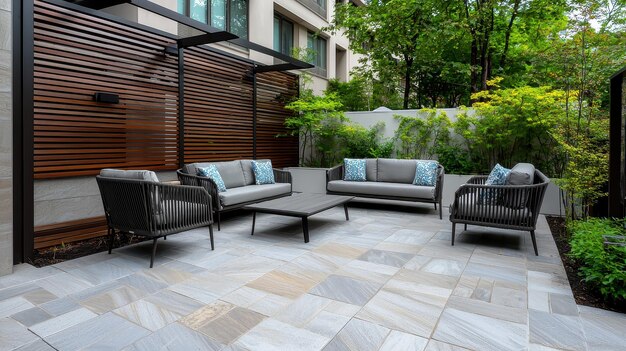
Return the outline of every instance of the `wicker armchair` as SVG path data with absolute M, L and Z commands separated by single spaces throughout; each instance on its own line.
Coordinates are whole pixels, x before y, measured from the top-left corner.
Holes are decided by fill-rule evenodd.
M 224 206 L 221 204 L 217 186 L 213 180 L 209 178 L 187 173 L 182 168 L 177 171 L 177 177 L 182 185 L 200 186 L 207 190 L 212 199 L 212 210 L 217 218 L 218 232 L 220 229 L 221 217 L 221 213 L 241 208 L 246 205 L 258 202 L 258 201 L 244 202 L 229 206 Z M 292 183 L 292 177 L 290 172 L 281 170 L 274 168 L 273 173 L 276 183 Z M 264 198 L 262 201 L 270 200 L 276 197 Z M 285 196 L 285 195 L 281 195 L 280 197 Z M 290 193 L 286 195 L 291 195 Z
M 96 178 L 102 199 L 108 227 L 109 249 L 111 255 L 115 231 L 131 233 L 137 235 L 151 237 L 153 241 L 152 253 L 150 263 L 152 269 L 157 245 L 157 238 L 208 225 L 211 245 L 211 249 L 214 250 L 213 230 L 212 226 L 213 222 L 211 207 L 211 197 L 204 188 L 178 185 L 174 185 L 142 180 L 113 178 L 98 176 Z
M 537 219 L 549 180 L 541 171 L 535 170 L 533 185 L 484 185 L 488 176 L 479 176 L 473 177 L 456 191 L 454 201 L 450 208 L 450 220 L 452 224 L 451 244 L 454 245 L 456 224 L 461 223 L 465 224 L 465 231 L 468 224 L 517 230 L 530 231 L 535 254 L 538 255 L 535 233 Z M 494 201 L 484 201 L 486 194 Z

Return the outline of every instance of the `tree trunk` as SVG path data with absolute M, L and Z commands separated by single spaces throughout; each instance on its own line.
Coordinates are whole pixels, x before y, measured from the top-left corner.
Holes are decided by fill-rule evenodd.
M 521 0 L 514 0 L 513 10 L 505 34 L 505 43 L 502 55 L 500 59 L 500 67 L 504 69 L 509 48 L 510 42 L 510 38 L 515 18 L 517 17 Z
M 411 71 L 413 60 L 409 58 L 406 54 L 405 57 L 406 66 L 405 75 L 405 83 L 404 94 L 403 109 L 408 109 L 409 98 L 410 94 L 411 80 Z

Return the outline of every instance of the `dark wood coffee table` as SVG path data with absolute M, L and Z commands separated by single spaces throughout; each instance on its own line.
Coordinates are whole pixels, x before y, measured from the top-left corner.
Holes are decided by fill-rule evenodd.
M 321 212 L 343 204 L 345 213 L 346 220 L 349 220 L 348 209 L 348 202 L 355 197 L 345 196 L 318 194 L 301 193 L 286 197 L 284 197 L 246 206 L 243 208 L 253 211 L 253 218 L 251 236 L 254 232 L 257 212 L 295 217 L 301 217 L 305 243 L 309 243 L 308 221 L 308 217 Z

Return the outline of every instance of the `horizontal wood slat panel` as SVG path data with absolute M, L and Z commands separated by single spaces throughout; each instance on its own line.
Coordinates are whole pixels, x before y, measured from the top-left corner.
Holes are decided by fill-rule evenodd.
M 66 244 L 78 241 L 106 235 L 107 231 L 106 221 L 105 217 L 95 217 L 89 218 L 48 225 L 35 227 L 35 249 L 40 249 L 63 244 Z
M 286 136 L 287 132 L 284 126 L 284 120 L 290 116 L 290 111 L 284 109 L 284 105 L 298 96 L 298 80 L 291 75 L 280 72 L 257 73 L 257 148 L 256 153 L 258 159 L 271 159 L 274 167 L 289 167 L 298 165 L 298 137 Z
M 250 159 L 253 155 L 253 125 L 252 121 L 253 91 L 252 81 L 248 75 L 252 68 L 252 64 L 199 48 L 191 48 L 185 50 L 185 105 L 185 152 L 184 157 L 185 163 L 204 161 L 224 161 L 245 158 Z
M 35 13 L 34 74 L 35 85 L 34 98 L 34 174 L 36 179 L 94 175 L 104 168 L 172 170 L 178 167 L 178 65 L 176 57 L 162 55 L 162 50 L 172 40 L 40 1 L 36 1 Z M 111 92 L 119 95 L 120 104 L 99 103 L 92 100 L 95 92 Z

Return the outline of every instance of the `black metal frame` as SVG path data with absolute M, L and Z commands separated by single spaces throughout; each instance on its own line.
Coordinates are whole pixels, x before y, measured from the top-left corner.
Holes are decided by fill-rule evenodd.
M 358 197 L 363 198 L 371 198 L 375 199 L 392 200 L 428 203 L 433 203 L 436 211 L 439 203 L 439 216 L 442 220 L 442 192 L 444 180 L 445 170 L 442 165 L 438 165 L 437 176 L 437 182 L 435 186 L 435 199 L 426 199 L 411 197 L 406 197 L 390 196 L 362 194 L 358 193 L 337 192 L 328 190 L 328 184 L 330 181 L 343 179 L 344 165 L 340 164 L 326 171 L 326 193 L 330 195 L 341 195 Z
M 626 67 L 611 77 L 610 82 L 610 126 L 609 133 L 610 139 L 609 162 L 609 185 L 608 198 L 609 204 L 608 215 L 617 218 L 622 218 L 625 214 L 625 209 L 624 198 L 625 192 L 622 175 L 626 174 L 626 169 L 622 169 L 622 157 L 626 150 L 623 149 L 626 142 L 624 139 L 625 132 L 623 124 L 623 110 L 626 106 L 622 106 L 624 80 L 626 80 Z
M 228 206 L 222 206 L 219 196 L 218 188 L 215 182 L 211 178 L 185 173 L 182 168 L 177 171 L 177 177 L 182 185 L 200 186 L 206 189 L 213 199 L 212 210 L 217 218 L 218 230 L 219 232 L 221 229 L 221 213 L 239 209 L 247 205 L 292 195 L 292 191 L 281 195 L 265 198 L 255 201 L 246 202 Z M 281 170 L 274 168 L 273 173 L 276 183 L 287 183 L 292 184 L 292 177 L 290 172 Z
M 14 264 L 26 262 L 34 257 L 34 179 L 33 174 L 34 160 L 33 149 L 34 79 L 33 75 L 34 65 L 34 0 L 13 0 L 12 4 L 13 20 L 12 26 L 13 34 L 13 126 L 13 240 Z

